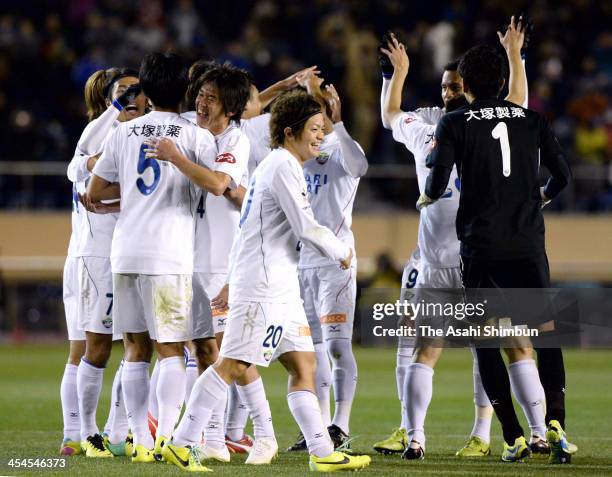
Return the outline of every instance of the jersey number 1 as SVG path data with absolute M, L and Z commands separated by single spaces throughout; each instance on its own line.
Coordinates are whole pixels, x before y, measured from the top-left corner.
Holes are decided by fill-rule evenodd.
M 493 129 L 491 133 L 493 138 L 499 140 L 501 149 L 502 159 L 502 172 L 505 177 L 509 177 L 511 173 L 511 154 L 507 126 L 505 122 L 499 122 Z

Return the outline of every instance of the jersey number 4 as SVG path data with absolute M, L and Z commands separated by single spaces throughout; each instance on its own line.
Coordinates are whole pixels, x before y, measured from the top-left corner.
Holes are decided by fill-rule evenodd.
M 502 172 L 505 177 L 509 177 L 511 173 L 511 154 L 508 134 L 507 125 L 503 122 L 499 122 L 493 129 L 491 133 L 493 138 L 499 140 L 501 149 L 502 159 Z
M 158 186 L 161 174 L 161 169 L 159 164 L 155 158 L 146 158 L 146 154 L 145 150 L 149 147 L 143 143 L 140 148 L 137 166 L 137 171 L 140 175 L 144 174 L 147 169 L 152 168 L 154 177 L 152 184 L 146 184 L 143 178 L 139 177 L 136 181 L 137 187 L 142 194 L 146 195 L 150 195 Z

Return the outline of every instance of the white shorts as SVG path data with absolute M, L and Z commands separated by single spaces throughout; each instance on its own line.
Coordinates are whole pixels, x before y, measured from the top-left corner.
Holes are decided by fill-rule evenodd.
M 230 358 L 265 367 L 269 366 L 270 362 L 285 353 L 294 351 L 315 352 L 308 323 L 301 300 L 289 303 L 232 302 L 230 306 L 227 325 L 220 351 L 220 356 Z
M 194 339 L 210 338 L 214 338 L 215 334 L 212 318 L 210 300 L 211 296 L 209 295 L 207 286 L 210 280 L 209 279 L 210 274 L 201 272 L 194 272 L 192 280 L 193 292 L 193 299 L 192 310 L 194 326 Z
M 113 289 L 110 259 L 101 257 L 78 257 L 79 292 L 78 309 L 78 326 L 80 330 L 102 334 L 113 334 L 113 320 L 112 316 L 113 302 Z
M 195 332 L 191 310 L 192 302 L 192 275 L 162 275 L 120 274 L 114 273 L 113 277 L 114 305 L 114 328 L 117 333 L 139 333 L 148 331 L 150 338 L 161 343 L 174 343 L 192 340 Z
M 84 330 L 78 329 L 78 266 L 78 258 L 74 257 L 67 257 L 63 271 L 63 298 L 68 336 L 69 341 L 81 341 L 86 339 Z
M 435 268 L 425 262 L 421 262 L 420 269 L 416 283 L 416 288 L 440 288 L 447 289 L 462 288 L 462 284 L 460 268 L 459 266 L 450 268 Z
M 314 343 L 321 343 L 330 339 L 338 338 L 352 340 L 356 293 L 356 271 L 354 267 L 344 270 L 336 265 L 322 267 L 305 269 L 299 271 L 300 286 L 307 318 L 310 326 Z
M 227 274 L 223 273 L 194 272 L 194 315 L 195 313 L 195 300 L 197 299 L 195 295 L 196 289 L 196 280 L 199 281 L 198 286 L 203 288 L 210 302 L 215 297 L 216 297 L 223 287 L 227 282 Z M 212 318 L 213 336 L 219 333 L 223 333 L 225 330 L 228 311 L 211 310 Z

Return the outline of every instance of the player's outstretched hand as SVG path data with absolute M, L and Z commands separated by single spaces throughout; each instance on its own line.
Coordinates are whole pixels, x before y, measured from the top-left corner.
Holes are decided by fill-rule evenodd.
M 504 34 L 499 31 L 497 33 L 501 44 L 507 52 L 519 52 L 523 46 L 525 35 L 525 26 L 522 22 L 522 16 L 517 23 L 513 15 L 509 24 Z
M 124 108 L 129 104 L 133 102 L 137 96 L 141 94 L 142 90 L 139 82 L 128 87 L 115 101 L 120 106 L 120 110 Z
M 345 259 L 340 261 L 340 268 L 344 270 L 348 269 L 351 265 L 352 260 L 354 255 L 353 250 L 351 247 L 349 250 L 349 254 Z
M 146 140 L 145 143 L 148 146 L 145 150 L 145 158 L 153 158 L 164 161 L 175 162 L 181 154 L 174 141 L 168 138 L 163 137 L 161 138 L 151 138 Z
M 317 75 L 321 72 L 318 70 L 316 65 L 312 66 L 308 67 L 301 70 L 278 82 L 282 89 L 287 90 L 294 88 L 299 85 L 301 80 L 305 77 L 307 77 L 310 75 Z
M 229 284 L 225 284 L 220 291 L 216 297 L 211 300 L 211 307 L 218 310 L 223 311 L 228 310 L 228 306 Z
M 405 74 L 407 74 L 409 69 L 409 58 L 403 44 L 399 42 L 394 34 L 390 32 L 388 36 L 388 41 L 386 45 L 380 48 L 380 51 L 387 56 L 395 71 Z
M 327 93 L 325 99 L 328 109 L 330 113 L 330 118 L 334 124 L 342 121 L 341 114 L 341 102 L 338 94 L 333 84 L 329 84 L 331 85 L 326 85 L 325 89 Z

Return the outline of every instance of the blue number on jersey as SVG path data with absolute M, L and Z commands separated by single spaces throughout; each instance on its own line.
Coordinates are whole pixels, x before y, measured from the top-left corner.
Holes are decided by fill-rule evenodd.
M 452 190 L 449 186 L 446 191 L 441 197 L 442 199 L 446 198 L 450 198 L 452 195 Z M 457 190 L 458 191 L 460 192 L 461 188 L 460 179 L 458 178 L 456 178 L 454 183 Z
M 256 180 L 256 176 L 254 174 L 249 184 L 248 197 L 244 210 L 244 211 L 240 220 L 239 226 L 242 227 L 248 216 L 252 203 L 254 193 L 254 189 Z
M 405 288 L 413 288 L 415 287 L 419 271 L 415 268 L 413 268 L 409 273 L 407 279 L 407 283 L 405 284 Z
M 79 200 L 76 188 L 76 184 L 74 183 L 73 182 L 72 192 L 73 212 L 79 213 L 78 204 L 79 204 Z
M 455 181 L 455 186 L 459 192 L 460 190 L 461 192 L 461 183 L 459 178 L 456 178 Z
M 148 167 L 153 169 L 154 177 L 152 184 L 147 185 L 141 177 L 137 178 L 136 184 L 140 192 L 145 195 L 150 195 L 158 186 L 161 174 L 161 169 L 159 164 L 155 158 L 146 158 L 145 149 L 149 147 L 143 143 L 140 149 L 137 167 L 137 172 L 142 175 Z

